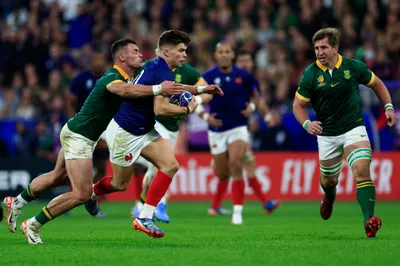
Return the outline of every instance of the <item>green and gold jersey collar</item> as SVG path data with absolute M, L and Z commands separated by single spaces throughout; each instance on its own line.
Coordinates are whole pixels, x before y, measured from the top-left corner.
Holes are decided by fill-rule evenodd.
M 123 79 L 128 79 L 129 77 L 129 75 L 121 68 L 117 65 L 113 65 L 113 69 L 114 68 L 125 78 Z
M 340 65 L 341 66 L 343 59 L 341 55 L 340 54 L 336 54 L 338 55 L 338 60 L 335 66 L 336 69 L 339 69 Z M 325 72 L 326 72 L 326 71 L 328 68 L 321 64 L 322 63 L 318 60 L 316 60 L 316 63 L 319 68 Z

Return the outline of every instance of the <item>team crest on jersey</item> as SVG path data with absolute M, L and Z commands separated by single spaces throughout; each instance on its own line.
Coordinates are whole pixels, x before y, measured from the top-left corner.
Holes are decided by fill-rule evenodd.
M 318 87 L 321 87 L 325 85 L 327 83 L 324 83 L 324 79 L 323 75 L 320 75 L 317 80 L 318 80 L 319 84 L 318 83 Z
M 175 77 L 175 82 L 180 83 L 182 82 L 182 78 L 181 74 L 176 74 Z
M 350 79 L 351 76 L 350 71 L 351 70 L 344 70 L 344 78 L 349 79 Z

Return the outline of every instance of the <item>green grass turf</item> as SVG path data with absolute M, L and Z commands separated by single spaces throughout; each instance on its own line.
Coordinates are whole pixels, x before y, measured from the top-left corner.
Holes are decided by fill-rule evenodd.
M 375 239 L 367 239 L 364 232 L 361 212 L 356 202 L 338 202 L 335 206 L 334 214 L 329 221 L 324 221 L 319 217 L 319 202 L 284 202 L 278 211 L 269 216 L 263 214 L 258 203 L 249 203 L 244 206 L 244 226 L 232 226 L 229 217 L 211 217 L 207 215 L 208 203 L 171 203 L 168 208 L 172 223 L 158 225 L 166 231 L 164 239 L 153 239 L 142 233 L 132 230 L 130 214 L 131 205 L 126 203 L 104 203 L 103 208 L 108 214 L 108 218 L 94 219 L 86 214 L 84 208 L 80 207 L 72 211 L 69 216 L 62 216 L 49 223 L 42 229 L 41 236 L 46 245 L 28 245 L 26 240 L 19 230 L 20 222 L 36 213 L 44 204 L 34 204 L 28 205 L 18 223 L 18 233 L 12 234 L 8 231 L 4 220 L 0 225 L 0 265 L 108 265 L 112 266 L 123 265 L 299 265 L 400 265 L 400 204 L 395 202 L 378 202 L 376 214 L 382 218 L 383 226 Z

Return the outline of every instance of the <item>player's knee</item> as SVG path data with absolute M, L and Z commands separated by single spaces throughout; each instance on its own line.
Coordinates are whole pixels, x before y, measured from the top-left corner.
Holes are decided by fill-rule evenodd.
M 160 171 L 167 175 L 171 177 L 173 177 L 179 169 L 180 166 L 177 160 L 176 159 L 169 162 L 163 166 L 160 167 L 159 171 Z
M 352 165 L 352 169 L 353 175 L 356 179 L 358 181 L 364 181 L 362 180 L 370 179 L 369 162 L 370 161 L 364 160 L 359 160 Z
M 230 168 L 232 173 L 239 172 L 239 171 L 242 172 L 242 160 L 239 158 L 233 158 L 229 160 L 229 168 Z
M 338 178 L 340 174 L 343 162 L 341 160 L 340 162 L 332 166 L 324 166 L 320 165 L 321 180 L 321 184 L 325 187 L 327 187 L 336 186 L 338 182 Z
M 321 174 L 321 179 L 320 181 L 322 186 L 326 188 L 333 187 L 337 186 L 338 182 L 338 178 L 339 176 L 338 174 L 333 176 L 325 176 Z
M 92 194 L 93 189 L 91 185 L 90 186 L 86 186 L 82 187 L 78 190 L 74 192 L 74 197 L 78 204 L 82 204 L 88 201 L 90 198 Z

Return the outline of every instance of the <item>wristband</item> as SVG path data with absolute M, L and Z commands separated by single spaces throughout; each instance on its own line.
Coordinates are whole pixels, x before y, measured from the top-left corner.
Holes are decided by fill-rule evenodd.
M 204 89 L 208 86 L 197 86 L 197 92 L 200 94 L 204 92 Z
M 394 108 L 392 104 L 390 103 L 389 103 L 384 106 L 385 110 L 386 111 L 390 109 L 394 110 Z
M 207 122 L 208 122 L 208 120 L 210 116 L 208 113 L 204 113 L 202 119 Z
M 154 85 L 152 86 L 153 92 L 153 94 L 156 95 L 156 96 L 161 94 L 162 86 L 160 85 Z
M 310 120 L 307 120 L 303 123 L 303 127 L 306 131 L 307 126 L 311 121 Z
M 249 105 L 252 111 L 255 111 L 256 107 L 254 103 L 252 101 Z
M 196 98 L 195 99 L 199 106 L 200 105 L 201 105 L 203 101 L 201 97 L 198 95 L 194 97 Z

